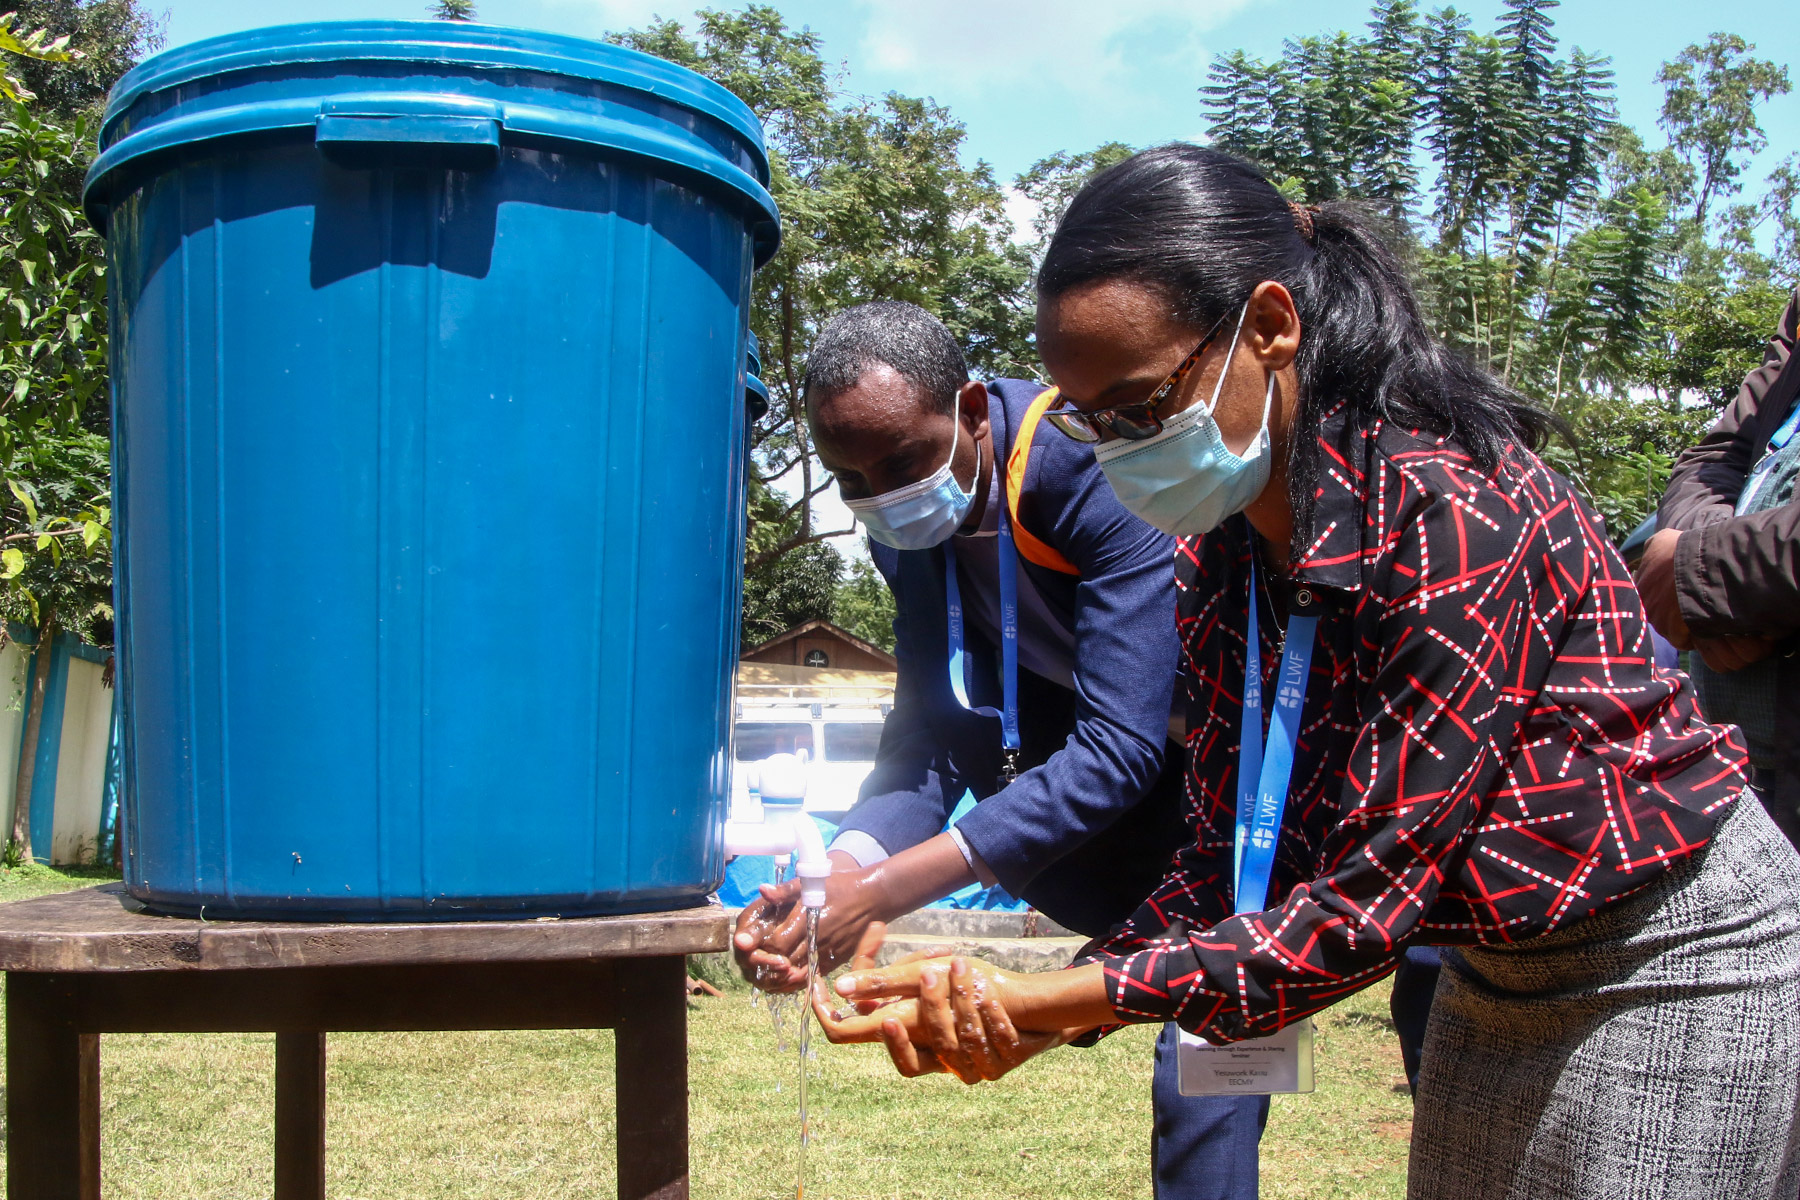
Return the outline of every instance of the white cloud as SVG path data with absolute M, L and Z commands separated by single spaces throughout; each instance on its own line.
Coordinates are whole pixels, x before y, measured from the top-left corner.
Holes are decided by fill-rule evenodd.
M 536 0 L 543 9 L 554 11 L 561 17 L 573 17 L 588 35 L 645 27 L 654 18 L 663 15 L 685 20 L 692 6 L 685 4 L 671 4 L 664 0 Z M 559 19 L 553 23 L 560 28 L 566 23 Z
M 1003 205 L 1005 213 L 1014 226 L 1013 241 L 1020 244 L 1029 245 L 1036 241 L 1036 231 L 1033 224 L 1040 211 L 1040 205 L 1015 187 L 1007 186 Z
M 867 66 L 897 76 L 908 89 L 948 98 L 972 96 L 1018 88 L 1027 94 L 1052 92 L 1081 106 L 1121 111 L 1141 102 L 1147 92 L 1167 97 L 1172 77 L 1186 82 L 1203 74 L 1209 56 L 1201 37 L 1248 4 L 1246 0 L 855 0 L 867 23 L 862 46 Z
M 844 504 L 836 485 L 833 483 L 813 499 L 813 528 L 819 531 L 850 529 L 851 533 L 838 536 L 827 540 L 848 560 L 866 558 L 865 531 Z M 792 500 L 800 494 L 802 475 L 797 467 L 773 482 L 773 489 Z

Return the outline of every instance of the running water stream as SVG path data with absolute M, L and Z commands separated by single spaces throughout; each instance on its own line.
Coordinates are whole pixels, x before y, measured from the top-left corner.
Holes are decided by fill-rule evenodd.
M 806 1179 L 807 1151 L 810 1139 L 810 1130 L 807 1097 L 807 1078 L 810 1043 L 811 989 L 817 962 L 817 930 L 820 913 L 819 909 L 808 909 L 807 914 L 807 940 L 808 962 L 805 985 L 801 993 L 802 1000 L 798 1044 L 799 1075 L 798 1080 L 799 1137 L 796 1200 L 804 1200 Z
M 807 912 L 806 973 L 802 988 L 796 993 L 782 994 L 752 990 L 752 1002 L 765 1004 L 771 1017 L 778 1053 L 786 1053 L 791 1028 L 798 1048 L 798 1107 L 799 1129 L 796 1200 L 805 1200 L 806 1162 L 810 1133 L 807 1097 L 807 1074 L 810 1055 L 811 1013 L 810 999 L 816 953 L 816 945 L 819 910 L 809 908 Z

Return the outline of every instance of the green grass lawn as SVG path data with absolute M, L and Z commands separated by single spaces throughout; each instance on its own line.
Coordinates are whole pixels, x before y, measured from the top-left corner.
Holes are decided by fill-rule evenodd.
M 1127 1030 L 1092 1050 L 1055 1050 L 997 1083 L 970 1088 L 948 1079 L 900 1080 L 878 1046 L 832 1047 L 815 1038 L 808 1196 L 846 1200 L 955 1196 L 960 1200 L 1081 1200 L 1148 1196 L 1149 1084 L 1153 1028 Z M 329 1045 L 329 1172 L 333 1200 L 611 1195 L 613 1184 L 611 1032 L 508 1032 L 445 1034 L 336 1034 Z M 253 1198 L 268 1195 L 272 1106 L 273 1035 L 110 1035 L 103 1040 L 103 1176 L 108 1197 Z M 1410 1113 L 1383 985 L 1323 1015 L 1317 1041 L 1318 1089 L 1313 1095 L 1276 1098 L 1263 1148 L 1263 1196 L 1280 1200 L 1402 1197 Z M 776 1053 L 769 1015 L 740 990 L 690 1006 L 693 1194 L 702 1200 L 762 1200 L 794 1195 L 796 1055 Z M 0 873 L 0 901 L 85 885 L 104 876 L 30 868 Z

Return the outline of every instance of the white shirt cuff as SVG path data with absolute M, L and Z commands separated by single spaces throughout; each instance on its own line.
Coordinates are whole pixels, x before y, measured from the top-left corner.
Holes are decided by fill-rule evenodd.
M 955 825 L 951 825 L 947 831 L 961 853 L 967 865 L 984 887 L 996 886 L 997 880 L 987 868 L 982 859 L 971 849 L 965 837 Z
M 848 855 L 857 862 L 859 867 L 867 868 L 886 859 L 889 855 L 883 846 L 868 833 L 858 830 L 846 830 L 837 834 L 827 852 L 840 852 Z

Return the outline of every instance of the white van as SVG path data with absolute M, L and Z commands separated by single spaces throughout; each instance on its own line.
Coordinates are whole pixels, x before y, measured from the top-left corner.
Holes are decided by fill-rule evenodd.
M 774 754 L 805 752 L 808 761 L 805 811 L 834 823 L 856 802 L 860 787 L 873 766 L 888 706 L 859 699 L 810 701 L 772 699 L 739 701 L 734 726 L 732 788 L 734 801 L 747 795 L 745 768 Z

